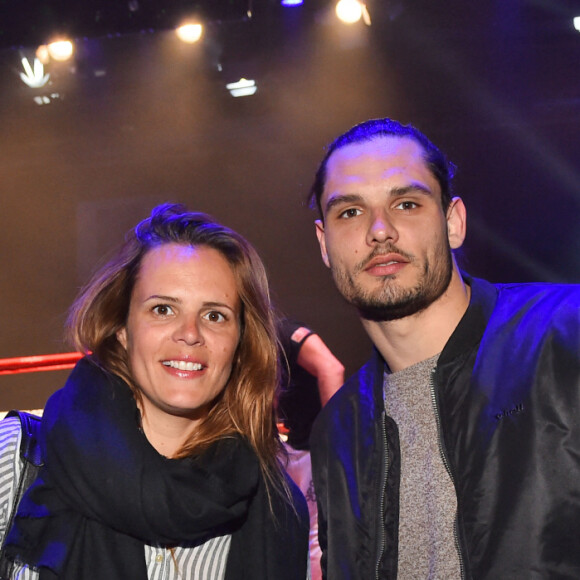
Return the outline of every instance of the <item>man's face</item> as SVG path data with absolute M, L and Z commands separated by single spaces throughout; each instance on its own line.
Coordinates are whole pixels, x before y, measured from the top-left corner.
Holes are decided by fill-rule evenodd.
M 423 148 L 411 138 L 383 137 L 371 141 L 349 145 L 335 151 L 328 161 L 326 182 L 321 201 L 324 220 L 315 222 L 324 262 L 331 269 L 336 285 L 346 300 L 358 308 L 363 317 L 372 320 L 393 320 L 409 316 L 426 308 L 445 292 L 452 277 L 452 258 L 446 218 L 441 207 L 441 194 L 439 184 L 425 164 Z M 454 212 L 452 203 L 448 214 Z

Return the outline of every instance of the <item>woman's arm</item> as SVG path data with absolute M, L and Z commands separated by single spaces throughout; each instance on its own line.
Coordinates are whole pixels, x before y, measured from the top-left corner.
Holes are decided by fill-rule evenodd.
M 313 333 L 306 338 L 300 349 L 297 360 L 298 364 L 311 374 L 317 378 L 319 394 L 322 406 L 324 406 L 333 395 L 342 385 L 344 381 L 344 367 L 341 362 L 337 359 L 323 341 L 317 334 Z

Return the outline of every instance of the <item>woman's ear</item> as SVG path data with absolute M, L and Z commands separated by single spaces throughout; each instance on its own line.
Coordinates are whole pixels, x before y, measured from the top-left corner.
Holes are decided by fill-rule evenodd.
M 447 212 L 447 222 L 448 238 L 451 249 L 457 249 L 462 246 L 466 236 L 466 209 L 461 197 L 454 197 L 449 206 Z
M 117 331 L 116 335 L 117 339 L 126 351 L 127 347 L 127 334 L 126 327 L 123 327 L 123 328 L 118 331 Z

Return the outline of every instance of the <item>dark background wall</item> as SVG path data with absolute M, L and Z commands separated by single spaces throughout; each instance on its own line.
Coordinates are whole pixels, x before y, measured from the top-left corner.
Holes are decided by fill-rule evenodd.
M 312 223 L 315 216 L 303 203 L 325 144 L 353 124 L 371 117 L 389 116 L 415 124 L 443 148 L 458 167 L 455 188 L 468 207 L 468 235 L 462 263 L 472 274 L 496 281 L 580 281 L 580 81 L 580 33 L 573 29 L 572 17 L 580 14 L 578 2 L 503 0 L 486 2 L 402 0 L 369 4 L 373 25 L 340 26 L 321 1 L 284 11 L 273 2 L 255 2 L 253 20 L 218 24 L 202 46 L 182 46 L 167 32 L 92 38 L 80 42 L 74 64 L 50 65 L 51 85 L 32 90 L 19 80 L 24 49 L 0 49 L 0 249 L 2 260 L 0 275 L 0 358 L 69 351 L 61 336 L 68 306 L 95 266 L 120 242 L 125 231 L 148 214 L 153 204 L 177 200 L 213 216 L 247 236 L 258 248 L 267 266 L 277 304 L 288 314 L 314 326 L 352 373 L 365 360 L 370 346 L 353 311 L 342 302 L 320 260 Z M 50 393 L 63 384 L 66 371 L 0 377 L 0 409 L 41 407 Z M 234 100 L 223 86 L 242 77 L 256 79 L 259 91 L 252 97 Z

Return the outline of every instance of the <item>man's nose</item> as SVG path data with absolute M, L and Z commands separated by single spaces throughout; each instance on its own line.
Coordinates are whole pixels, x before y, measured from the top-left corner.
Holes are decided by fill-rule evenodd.
M 372 219 L 367 234 L 367 244 L 372 245 L 378 243 L 380 244 L 389 241 L 396 242 L 398 238 L 398 232 L 390 217 L 383 211 L 377 211 L 372 215 Z

